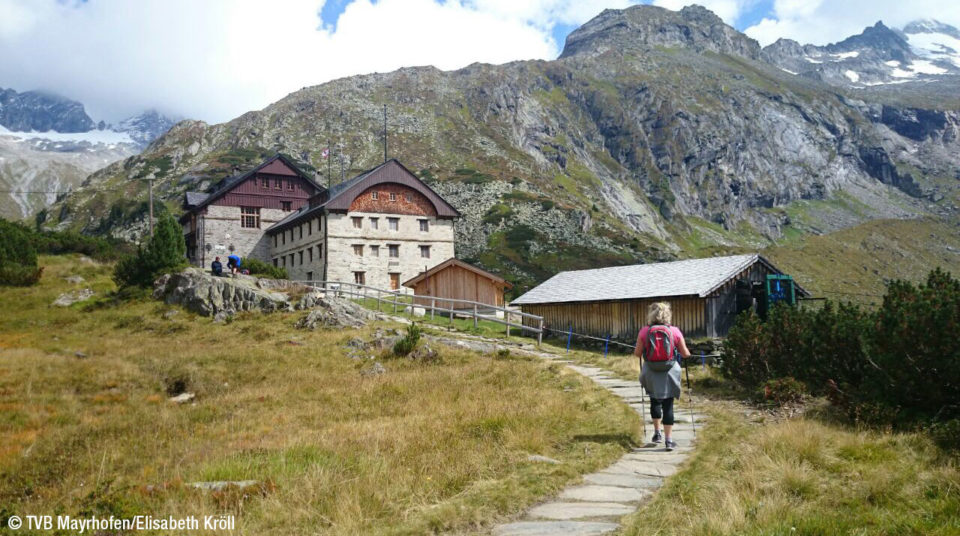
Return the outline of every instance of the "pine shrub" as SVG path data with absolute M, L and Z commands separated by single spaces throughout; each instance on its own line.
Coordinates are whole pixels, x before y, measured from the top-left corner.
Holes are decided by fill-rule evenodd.
M 186 249 L 182 229 L 172 215 L 166 213 L 161 216 L 147 245 L 138 249 L 137 254 L 124 257 L 117 263 L 114 273 L 114 279 L 119 287 L 135 286 L 148 287 L 162 274 L 178 270 L 186 265 Z
M 422 329 L 416 323 L 412 323 L 407 329 L 406 334 L 395 343 L 393 347 L 393 354 L 398 357 L 403 357 L 408 355 L 414 350 L 420 339 L 422 333 Z
M 34 284 L 39 280 L 43 269 L 38 267 L 37 253 L 31 238 L 31 231 L 25 227 L 19 224 L 0 219 L 0 285 L 19 286 L 29 286 Z
M 248 270 L 251 275 L 256 275 L 273 279 L 289 279 L 286 269 L 284 268 L 276 267 L 271 264 L 252 258 L 243 259 L 242 267 Z

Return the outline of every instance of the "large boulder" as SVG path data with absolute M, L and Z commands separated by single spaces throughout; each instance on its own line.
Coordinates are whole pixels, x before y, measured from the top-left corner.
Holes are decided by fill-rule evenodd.
M 320 297 L 312 297 L 309 301 L 310 305 L 299 308 L 313 309 L 296 324 L 297 328 L 313 330 L 319 328 L 333 329 L 346 327 L 359 328 L 376 319 L 375 313 L 351 301 L 337 298 Z M 303 304 L 305 300 L 301 300 L 300 304 Z
M 197 268 L 190 267 L 178 273 L 164 275 L 154 283 L 154 298 L 162 300 L 169 304 L 181 305 L 189 310 L 205 316 L 215 316 L 221 313 L 231 315 L 241 311 L 263 311 L 294 310 L 287 294 L 257 287 L 257 278 L 247 276 L 229 277 L 216 277 Z

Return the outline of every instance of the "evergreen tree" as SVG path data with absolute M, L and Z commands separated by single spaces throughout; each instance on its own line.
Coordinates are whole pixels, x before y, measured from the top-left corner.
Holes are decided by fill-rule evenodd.
M 27 286 L 34 284 L 39 280 L 42 270 L 38 266 L 37 252 L 31 240 L 31 234 L 30 230 L 21 225 L 0 219 L 0 285 Z
M 186 248 L 182 228 L 170 213 L 165 213 L 160 216 L 153 235 L 144 247 L 139 248 L 137 254 L 121 259 L 117 264 L 114 274 L 114 281 L 121 287 L 134 286 L 149 287 L 162 274 L 177 270 L 186 264 Z

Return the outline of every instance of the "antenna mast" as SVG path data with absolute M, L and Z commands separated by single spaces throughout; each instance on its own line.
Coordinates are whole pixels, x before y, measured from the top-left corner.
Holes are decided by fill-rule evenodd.
M 384 160 L 385 164 L 388 158 L 387 155 L 387 106 L 385 103 L 383 106 L 383 138 Z

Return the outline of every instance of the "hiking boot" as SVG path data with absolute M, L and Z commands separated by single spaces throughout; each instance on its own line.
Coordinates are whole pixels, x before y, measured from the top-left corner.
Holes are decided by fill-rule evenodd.
M 660 431 L 655 431 L 655 432 L 652 438 L 652 442 L 655 443 L 660 443 L 662 440 L 662 436 Z
M 675 448 L 677 447 L 677 443 L 674 441 L 670 439 L 666 439 L 665 444 L 666 451 L 671 451 Z

